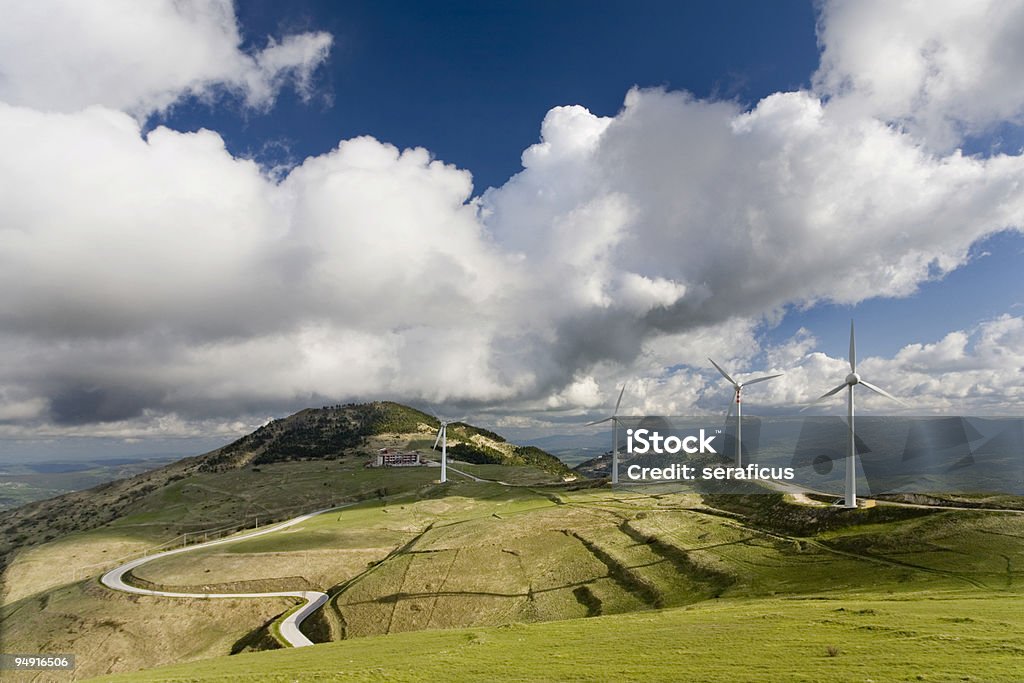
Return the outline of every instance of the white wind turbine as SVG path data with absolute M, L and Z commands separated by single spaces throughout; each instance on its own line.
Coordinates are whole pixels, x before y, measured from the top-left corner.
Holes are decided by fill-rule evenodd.
M 619 407 L 626 387 L 625 382 L 621 389 L 613 412 L 610 417 L 605 418 L 588 423 L 586 426 L 591 426 L 603 423 L 609 421 L 613 421 L 613 449 L 612 454 L 611 483 L 614 484 L 618 483 L 618 419 L 617 421 Z
M 737 468 L 742 466 L 741 458 L 742 426 L 742 408 L 741 397 L 742 387 L 765 381 L 779 377 L 784 373 L 760 377 L 742 382 L 738 382 L 727 373 L 714 361 L 710 358 L 707 358 L 711 363 L 734 388 L 734 400 L 737 411 L 737 429 L 735 463 Z M 729 411 L 727 412 L 726 421 L 731 413 L 732 403 L 730 403 Z
M 446 436 L 448 421 L 438 418 L 440 424 L 433 449 L 436 450 L 438 442 L 440 441 L 442 445 L 441 458 L 441 468 L 440 483 L 446 483 Z
M 843 390 L 848 388 L 848 408 L 849 442 L 845 474 L 845 493 L 844 508 L 857 508 L 856 495 L 856 462 L 854 387 L 859 384 L 876 393 L 903 405 L 906 405 L 894 396 L 877 386 L 863 379 L 856 371 L 856 354 L 854 330 L 854 323 L 851 319 L 849 355 L 850 371 L 844 382 L 821 396 L 812 403 L 816 403 Z

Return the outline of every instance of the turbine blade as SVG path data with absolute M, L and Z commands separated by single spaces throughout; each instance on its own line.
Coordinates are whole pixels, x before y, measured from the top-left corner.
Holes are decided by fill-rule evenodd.
M 746 386 L 757 383 L 769 380 L 781 376 L 785 373 L 781 373 L 769 376 L 765 376 L 743 382 L 741 386 Z
M 728 410 L 727 408 L 727 413 L 725 417 L 725 423 L 727 423 L 731 417 L 733 411 L 733 407 L 735 403 L 735 399 L 730 400 Z
M 433 444 L 433 449 L 436 450 L 438 444 L 441 438 L 441 433 L 443 428 L 439 428 L 437 434 L 434 445 Z
M 850 340 L 849 355 L 850 368 L 851 366 L 851 372 L 856 372 L 856 351 L 854 331 L 854 322 L 851 318 Z
M 880 395 L 890 399 L 904 406 L 908 406 L 905 402 L 899 399 L 877 386 L 861 379 L 860 384 Z
M 585 426 L 592 426 L 604 423 L 616 418 L 612 416 L 606 418 L 591 422 L 586 424 Z
M 722 375 L 725 378 L 734 386 L 737 386 L 737 382 L 716 363 L 709 357 L 708 359 L 712 364 Z
M 839 386 L 824 393 L 805 405 L 800 411 L 802 413 L 815 404 L 834 394 L 838 393 L 850 385 L 845 382 L 839 385 Z
M 828 397 L 833 395 L 837 393 L 848 386 L 845 382 L 844 382 L 816 399 L 810 403 L 801 408 L 800 413 Z
M 621 390 L 613 412 L 613 416 L 616 416 L 618 413 L 622 398 L 626 387 L 626 383 L 624 383 Z
M 845 382 L 844 382 L 821 396 L 817 399 L 815 399 L 815 402 L 820 401 L 824 399 L 837 393 L 848 386 Z

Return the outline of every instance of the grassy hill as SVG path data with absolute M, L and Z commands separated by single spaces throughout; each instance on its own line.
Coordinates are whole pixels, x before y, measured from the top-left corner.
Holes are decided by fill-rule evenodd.
M 288 680 L 311 678 L 480 680 L 496 673 L 516 681 L 611 677 L 626 680 L 938 680 L 1017 681 L 1024 672 L 1024 515 L 1010 512 L 870 508 L 831 518 L 832 509 L 796 505 L 781 496 L 766 496 L 760 507 L 777 509 L 790 531 L 714 505 L 701 496 L 555 487 L 528 488 L 466 482 L 451 485 L 443 498 L 427 492 L 363 505 L 307 521 L 280 538 L 268 536 L 184 558 L 161 560 L 139 569 L 140 580 L 177 588 L 296 572 L 332 595 L 329 605 L 303 629 L 316 640 L 341 640 L 304 650 L 270 652 L 219 659 L 112 680 Z
M 391 401 L 312 408 L 272 422 L 224 447 L 132 477 L 0 512 L 0 572 L 15 551 L 65 536 L 143 515 L 152 509 L 167 510 L 168 502 L 179 514 L 164 516 L 166 523 L 150 519 L 142 542 L 161 542 L 190 531 L 232 525 L 239 529 L 252 524 L 260 513 L 267 522 L 345 497 L 363 497 L 377 493 L 373 483 L 381 477 L 361 472 L 353 490 L 341 484 L 331 462 L 348 469 L 360 469 L 379 446 L 431 448 L 439 422 L 427 414 Z M 490 431 L 455 422 L 449 428 L 449 444 L 473 449 L 488 456 L 486 462 L 527 466 L 548 473 L 548 479 L 573 475 L 562 462 L 538 449 L 514 446 Z M 325 472 L 335 472 L 322 481 L 323 488 L 305 486 L 300 482 L 278 482 L 268 493 L 255 494 L 269 480 L 275 480 L 278 470 L 267 470 L 268 476 L 254 476 L 268 467 L 291 462 L 322 463 Z M 202 494 L 203 487 L 215 494 Z M 282 499 L 298 497 L 285 504 Z
M 439 426 L 437 419 L 425 413 L 401 404 L 386 401 L 363 404 L 350 404 L 304 410 L 289 417 L 271 422 L 252 433 L 204 457 L 199 469 L 206 471 L 215 471 L 292 460 L 319 459 L 336 459 L 353 450 L 366 447 L 371 437 L 386 435 L 434 435 Z M 537 448 L 512 445 L 496 433 L 461 422 L 449 423 L 447 433 L 450 457 L 468 462 L 513 465 L 530 465 L 554 474 L 571 475 L 571 471 L 556 458 Z
M 449 445 L 467 445 L 487 458 L 457 468 L 494 481 L 477 482 L 453 473 L 449 484 L 438 484 L 436 468 L 367 469 L 363 465 L 379 446 L 431 448 L 437 426 L 432 418 L 393 403 L 303 411 L 214 452 L 76 499 L 87 506 L 126 499 L 108 520 L 21 549 L 5 572 L 0 627 L 5 652 L 75 652 L 79 661 L 75 679 L 124 672 L 127 680 L 418 680 L 430 676 L 447 680 L 613 678 L 627 680 L 957 680 L 1024 680 L 1024 513 L 980 509 L 950 510 L 884 505 L 852 511 L 798 503 L 786 494 L 724 495 L 612 489 L 597 481 L 563 481 L 564 473 L 491 433 L 461 424 L 449 425 Z M 293 603 L 286 599 L 169 599 L 121 594 L 100 586 L 96 576 L 129 555 L 167 541 L 186 543 L 283 518 L 345 501 L 357 504 L 271 534 L 164 558 L 139 566 L 128 579 L 141 585 L 193 593 L 314 589 L 328 592 L 329 601 L 302 628 L 320 646 L 293 651 L 251 652 L 278 647 L 271 632 Z M 73 503 L 65 502 L 41 510 L 74 512 Z M 185 668 L 143 671 L 184 661 Z
M 198 611 L 209 622 L 214 645 L 183 649 L 162 641 L 156 650 L 149 644 L 139 647 L 144 633 L 157 634 L 152 619 L 132 608 L 138 598 L 114 595 L 94 583 L 99 573 L 143 552 L 229 534 L 346 501 L 376 500 L 427 490 L 443 496 L 436 468 L 377 469 L 364 467 L 379 446 L 431 448 L 437 426 L 436 419 L 393 402 L 307 410 L 272 423 L 223 448 L 140 475 L 0 513 L 0 546 L 4 561 L 0 629 L 6 653 L 14 642 L 32 651 L 61 642 L 67 650 L 132 668 L 231 650 L 283 610 L 207 603 Z M 206 583 L 225 584 L 225 590 L 263 590 L 260 586 L 280 584 L 330 586 L 348 577 L 346 564 L 335 566 L 336 558 L 324 556 L 318 565 L 306 551 L 300 558 L 324 571 L 287 571 L 254 577 L 232 577 Z M 549 466 L 556 474 L 525 464 L 517 466 L 489 465 L 509 481 L 560 482 L 561 467 Z M 456 444 L 461 439 L 502 447 L 502 437 L 461 423 L 450 429 Z M 190 623 L 189 612 L 178 605 L 160 605 L 158 612 L 178 624 Z M 380 556 L 370 550 L 359 564 L 385 556 L 389 547 Z M 285 567 L 295 563 L 299 556 L 285 554 Z M 97 638 L 107 628 L 115 637 Z
M 408 483 L 407 491 L 312 519 L 286 531 L 155 561 L 134 571 L 137 583 L 189 592 L 271 590 L 300 587 L 329 591 L 331 602 L 303 627 L 315 641 L 345 641 L 286 656 L 190 664 L 188 681 L 237 674 L 240 680 L 275 680 L 257 672 L 332 677 L 336 665 L 360 679 L 377 673 L 405 681 L 418 676 L 402 657 L 387 664 L 377 654 L 409 645 L 439 671 L 453 659 L 424 654 L 433 644 L 450 653 L 470 647 L 472 666 L 459 672 L 462 680 L 478 679 L 489 661 L 502 663 L 511 678 L 546 680 L 534 657 L 516 651 L 515 641 L 534 647 L 555 636 L 565 640 L 558 651 L 565 667 L 593 661 L 595 651 L 608 652 L 616 670 L 636 679 L 679 671 L 699 681 L 697 662 L 711 662 L 703 646 L 669 641 L 672 628 L 679 639 L 710 637 L 709 648 L 769 639 L 776 655 L 790 649 L 815 676 L 890 666 L 898 653 L 900 670 L 942 681 L 957 662 L 971 661 L 977 680 L 1015 680 L 991 675 L 1020 659 L 1024 606 L 1024 515 L 1008 512 L 869 508 L 829 517 L 838 510 L 792 504 L 780 494 L 734 506 L 776 510 L 783 524 L 710 504 L 712 499 L 694 495 L 624 492 L 603 488 L 512 486 L 463 480 L 445 485 Z M 43 633 L 50 647 L 78 653 L 82 677 L 268 647 L 268 626 L 289 608 L 274 601 L 214 601 L 137 598 L 104 590 L 93 577 L 26 597 L 5 607 L 2 615 L 7 641 L 22 650 Z M 664 664 L 637 655 L 649 646 L 634 630 L 655 623 L 652 642 L 670 650 Z M 746 650 L 730 660 L 781 673 L 789 660 L 767 664 Z M 201 628 L 203 648 L 182 634 L 179 619 Z M 161 623 L 169 633 L 184 640 L 154 639 Z M 947 652 L 938 669 L 932 656 L 936 647 Z M 129 680 L 168 680 L 138 672 Z M 397 479 L 420 470 L 390 470 Z M 296 469 L 307 462 L 270 465 Z M 707 635 L 700 624 L 718 623 Z M 721 661 L 707 671 L 727 671 Z
M 851 682 L 920 681 L 1020 682 L 1024 641 L 1020 627 L 1020 603 L 958 595 L 934 599 L 896 598 L 881 592 L 853 597 L 714 601 L 694 608 L 635 613 L 590 619 L 441 631 L 437 630 L 358 639 L 308 648 L 239 655 L 98 680 L 139 682 L 182 681 L 290 683 L 297 680 L 479 681 L 496 679 L 526 681 L 580 680 L 729 682 L 736 681 Z

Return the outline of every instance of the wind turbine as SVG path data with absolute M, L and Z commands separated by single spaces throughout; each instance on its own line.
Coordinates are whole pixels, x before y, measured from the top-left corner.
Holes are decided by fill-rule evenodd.
M 436 450 L 438 442 L 440 441 L 442 445 L 441 460 L 441 468 L 440 483 L 446 483 L 446 433 L 449 422 L 438 418 L 440 424 L 433 449 Z
M 626 386 L 625 382 L 620 391 L 613 413 L 610 417 L 605 418 L 588 423 L 586 426 L 592 426 L 609 421 L 613 421 L 613 447 L 612 456 L 611 483 L 618 484 L 618 440 L 617 436 L 618 424 L 617 418 L 619 408 Z
M 812 403 L 816 403 L 841 391 L 845 388 L 848 390 L 848 408 L 849 444 L 845 475 L 845 496 L 844 507 L 852 509 L 857 507 L 856 496 L 856 462 L 854 388 L 859 384 L 876 393 L 903 405 L 906 405 L 894 396 L 877 386 L 863 379 L 856 371 L 856 354 L 854 328 L 854 323 L 851 319 L 849 355 L 850 372 L 846 377 L 844 382 L 821 396 Z
M 737 427 L 736 450 L 735 461 L 736 459 L 736 467 L 742 467 L 741 457 L 742 427 L 742 408 L 741 397 L 742 387 L 776 378 L 785 373 L 781 373 L 768 376 L 764 376 L 742 382 L 738 382 L 727 373 L 714 361 L 711 358 L 707 358 L 711 363 L 734 388 L 734 395 L 737 412 Z M 731 413 L 732 403 L 730 403 L 730 407 L 726 417 L 726 422 Z

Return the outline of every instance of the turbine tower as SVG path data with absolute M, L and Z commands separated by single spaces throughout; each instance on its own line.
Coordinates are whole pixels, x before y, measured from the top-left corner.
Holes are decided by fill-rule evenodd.
M 781 373 L 768 376 L 764 376 L 742 382 L 738 382 L 727 373 L 714 361 L 710 358 L 707 358 L 711 363 L 734 388 L 734 398 L 737 411 L 737 431 L 735 461 L 736 467 L 742 467 L 742 463 L 741 459 L 742 455 L 741 447 L 742 437 L 742 408 L 741 397 L 742 387 L 776 378 L 785 373 Z M 726 421 L 731 411 L 732 403 L 726 417 Z
M 442 420 L 438 418 L 440 424 L 433 449 L 436 450 L 438 442 L 440 441 L 442 445 L 441 456 L 441 469 L 440 482 L 445 484 L 446 480 L 446 433 L 448 424 L 449 424 L 447 420 Z
M 617 420 L 619 407 L 626 387 L 625 382 L 621 389 L 612 416 L 588 423 L 586 426 L 592 426 L 609 421 L 613 421 L 613 444 L 612 457 L 611 484 L 618 484 L 618 422 Z
M 856 494 L 856 469 L 855 414 L 854 387 L 859 384 L 876 393 L 903 405 L 906 405 L 894 396 L 877 386 L 863 379 L 856 371 L 856 354 L 854 328 L 854 323 L 851 319 L 849 355 L 850 371 L 843 383 L 827 392 L 811 403 L 816 403 L 839 392 L 845 388 L 848 390 L 848 408 L 849 442 L 845 474 L 845 494 L 844 507 L 852 509 L 857 507 Z

